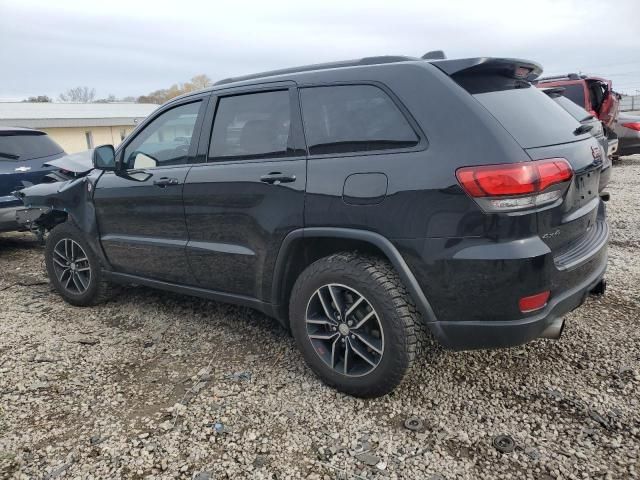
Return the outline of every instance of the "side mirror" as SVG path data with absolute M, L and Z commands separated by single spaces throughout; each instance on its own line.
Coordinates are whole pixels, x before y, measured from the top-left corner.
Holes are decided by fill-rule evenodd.
M 92 159 L 93 163 L 93 167 L 96 169 L 108 171 L 116 171 L 115 150 L 112 145 L 102 145 L 95 148 L 94 150 Z

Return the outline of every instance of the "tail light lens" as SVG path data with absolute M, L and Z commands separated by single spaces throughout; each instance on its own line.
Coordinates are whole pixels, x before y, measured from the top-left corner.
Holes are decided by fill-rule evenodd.
M 456 176 L 463 189 L 478 202 L 483 209 L 494 212 L 518 210 L 537 207 L 552 203 L 561 198 L 567 186 L 567 182 L 573 177 L 573 171 L 566 159 L 560 158 L 546 159 L 519 163 L 466 167 L 461 168 L 456 171 Z
M 519 308 L 522 313 L 528 313 L 533 311 L 538 310 L 546 306 L 548 300 L 550 296 L 550 291 L 545 291 L 535 295 L 523 297 L 519 300 Z
M 623 123 L 622 126 L 636 131 L 640 131 L 640 122 L 631 122 L 627 123 Z

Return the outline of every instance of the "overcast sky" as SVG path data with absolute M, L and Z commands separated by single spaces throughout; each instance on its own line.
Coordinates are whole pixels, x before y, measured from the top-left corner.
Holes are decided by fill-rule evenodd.
M 87 85 L 96 89 L 98 97 L 140 95 L 184 81 L 199 73 L 205 73 L 215 80 L 231 76 L 290 66 L 376 55 L 399 54 L 419 56 L 430 50 L 443 49 L 449 57 L 492 56 L 520 57 L 541 62 L 546 74 L 579 71 L 613 78 L 615 90 L 633 93 L 640 88 L 640 7 L 638 0 L 538 0 L 527 2 L 479 0 L 469 1 L 373 1 L 325 0 L 309 3 L 299 0 L 291 2 L 245 0 L 235 1 L 157 0 L 145 2 L 114 0 L 0 0 L 0 99 L 21 99 L 27 96 L 44 94 L 54 97 L 69 87 Z

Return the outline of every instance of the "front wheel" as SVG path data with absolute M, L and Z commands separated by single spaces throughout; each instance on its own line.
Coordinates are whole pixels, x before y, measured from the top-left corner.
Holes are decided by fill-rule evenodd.
M 47 237 L 45 251 L 45 262 L 50 282 L 54 288 L 68 303 L 78 306 L 85 306 L 94 305 L 105 299 L 109 287 L 102 278 L 100 262 L 86 241 L 81 231 L 71 224 L 64 223 L 55 227 Z
M 290 322 L 293 335 L 308 365 L 324 382 L 343 392 L 360 397 L 377 397 L 390 392 L 400 383 L 412 365 L 417 347 L 420 320 L 412 301 L 394 270 L 387 262 L 379 258 L 349 253 L 338 253 L 319 260 L 308 267 L 297 280 L 292 290 L 290 302 Z

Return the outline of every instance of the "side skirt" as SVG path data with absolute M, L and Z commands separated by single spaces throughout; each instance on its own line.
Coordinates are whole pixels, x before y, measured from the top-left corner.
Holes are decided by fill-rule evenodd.
M 188 286 L 127 274 L 104 270 L 103 269 L 102 273 L 106 279 L 112 282 L 122 284 L 135 284 L 186 295 L 194 296 L 212 300 L 251 308 L 259 311 L 271 317 L 275 317 L 274 306 L 270 303 L 261 301 L 252 297 L 210 290 L 192 286 Z

